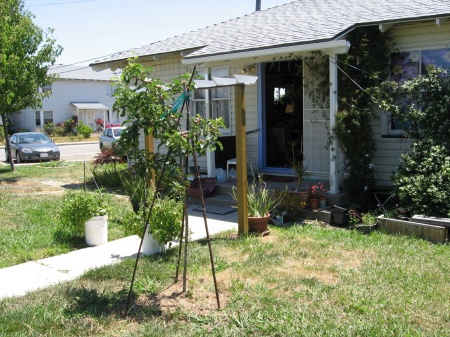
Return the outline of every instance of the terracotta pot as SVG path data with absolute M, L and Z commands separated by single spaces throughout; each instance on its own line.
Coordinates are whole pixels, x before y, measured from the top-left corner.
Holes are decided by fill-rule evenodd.
M 248 217 L 248 222 L 249 232 L 256 233 L 263 233 L 267 231 L 268 229 L 268 223 L 270 218 L 270 214 L 267 215 L 263 217 Z
M 318 199 L 310 198 L 309 201 L 309 205 L 311 210 L 314 210 L 319 208 L 320 204 L 320 200 Z

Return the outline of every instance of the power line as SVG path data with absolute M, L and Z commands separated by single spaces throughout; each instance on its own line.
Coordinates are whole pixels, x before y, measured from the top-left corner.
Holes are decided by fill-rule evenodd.
M 49 3 L 45 4 L 29 5 L 26 7 L 35 7 L 39 8 L 49 6 L 61 5 L 78 3 L 87 2 L 91 2 L 96 0 L 78 0 L 74 1 L 58 2 L 62 0 L 56 0 L 56 1 Z

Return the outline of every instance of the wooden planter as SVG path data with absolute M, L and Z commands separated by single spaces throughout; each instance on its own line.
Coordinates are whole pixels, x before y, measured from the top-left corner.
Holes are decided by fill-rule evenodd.
M 420 219 L 411 218 L 410 221 L 390 218 L 386 218 L 382 215 L 378 217 L 378 221 L 381 229 L 385 230 L 387 233 L 398 234 L 413 236 L 427 240 L 434 243 L 446 243 L 448 236 L 448 228 L 445 226 L 434 225 L 429 223 L 421 223 L 416 220 Z M 450 219 L 447 219 L 447 226 L 450 222 Z

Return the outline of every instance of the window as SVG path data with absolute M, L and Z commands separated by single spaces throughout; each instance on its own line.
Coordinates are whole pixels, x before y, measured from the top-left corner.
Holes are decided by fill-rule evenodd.
M 434 68 L 446 68 L 450 69 L 450 48 L 442 48 L 444 49 L 422 50 L 415 50 L 392 53 L 391 56 L 391 79 L 398 82 L 405 82 L 414 78 L 420 75 L 426 75 L 429 69 Z M 389 135 L 402 135 L 405 125 L 396 120 L 394 115 L 389 113 L 386 117 L 385 123 L 383 123 L 384 129 L 382 134 Z
M 41 126 L 44 124 L 49 123 L 53 123 L 53 111 L 42 111 L 43 123 L 41 123 L 41 111 L 35 111 L 35 120 L 36 126 Z
M 209 119 L 209 118 L 214 119 L 222 117 L 225 125 L 225 130 L 222 131 L 222 134 L 228 134 L 231 127 L 230 98 L 230 87 L 223 87 L 219 88 L 194 90 L 192 102 L 194 116 L 198 114 L 203 117 Z M 216 77 L 229 77 L 229 68 L 212 68 L 210 74 L 204 75 L 205 79 Z
M 106 96 L 112 97 L 117 89 L 117 86 L 113 84 L 108 84 L 106 87 Z
M 50 85 L 46 85 L 42 87 L 42 93 L 50 92 L 51 94 L 52 90 L 52 84 L 48 84 Z

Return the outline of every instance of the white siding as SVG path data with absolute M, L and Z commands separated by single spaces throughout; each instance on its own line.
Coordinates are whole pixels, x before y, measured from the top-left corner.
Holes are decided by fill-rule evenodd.
M 61 79 L 52 84 L 52 95 L 43 100 L 42 108 L 30 109 L 30 108 L 20 111 L 15 117 L 18 127 L 31 131 L 36 128 L 35 121 L 35 111 L 41 110 L 48 111 L 53 111 L 53 118 L 55 124 L 59 123 L 71 118 L 76 114 L 76 108 L 69 102 L 98 102 L 108 107 L 112 110 L 115 98 L 107 94 L 107 90 L 108 82 L 96 81 L 66 80 Z M 118 119 L 116 114 L 113 114 L 113 119 L 122 122 L 123 118 Z

